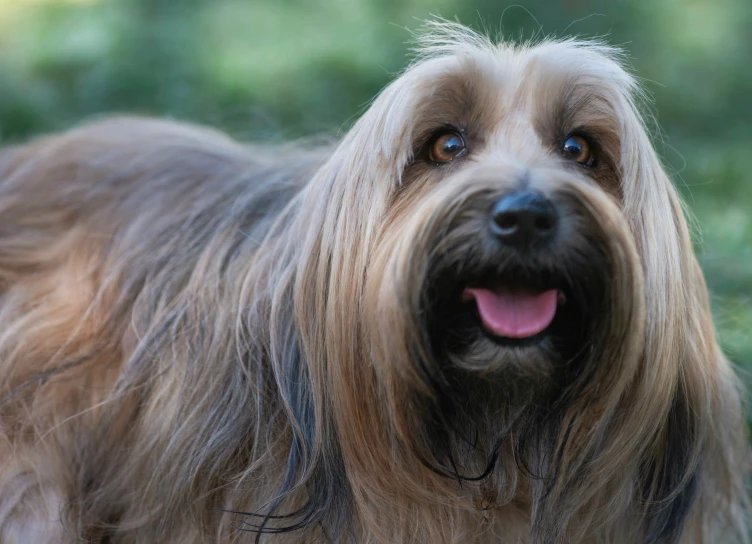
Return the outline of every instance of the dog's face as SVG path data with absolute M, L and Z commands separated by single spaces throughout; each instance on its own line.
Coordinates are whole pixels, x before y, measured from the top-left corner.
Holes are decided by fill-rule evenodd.
M 632 189 L 623 183 L 622 152 L 625 143 L 623 111 L 628 108 L 629 77 L 598 49 L 569 43 L 544 45 L 521 52 L 512 49 L 462 54 L 431 60 L 412 69 L 373 106 L 395 127 L 387 145 L 392 177 L 385 207 L 385 217 L 373 260 L 381 305 L 387 297 L 412 317 L 405 329 L 422 331 L 412 342 L 413 361 L 446 372 L 448 368 L 478 371 L 512 370 L 516 375 L 539 376 L 559 369 L 573 376 L 582 373 L 577 360 L 592 356 L 592 345 L 604 345 L 611 334 L 630 335 L 639 329 L 641 296 L 640 268 L 623 208 L 624 191 Z M 616 283 L 628 281 L 631 285 L 620 290 Z M 389 288 L 382 287 L 385 276 L 389 278 Z
M 608 286 L 613 272 L 604 239 L 610 236 L 588 210 L 578 193 L 598 191 L 618 205 L 619 122 L 607 92 L 577 66 L 577 49 L 556 56 L 545 50 L 533 51 L 516 66 L 502 58 L 481 66 L 459 62 L 432 82 L 432 90 L 415 113 L 413 158 L 404 173 L 393 211 L 404 215 L 404 220 L 415 221 L 415 213 L 432 218 L 434 231 L 424 238 L 428 273 L 424 281 L 422 302 L 435 356 L 449 358 L 453 364 L 472 369 L 494 369 L 510 365 L 520 371 L 545 371 L 553 364 L 568 364 L 591 343 L 607 308 Z M 441 194 L 441 201 L 429 209 L 421 204 Z

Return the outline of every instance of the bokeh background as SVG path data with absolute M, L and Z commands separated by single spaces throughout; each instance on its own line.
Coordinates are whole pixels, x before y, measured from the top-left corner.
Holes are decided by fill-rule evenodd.
M 169 116 L 217 125 L 242 138 L 280 140 L 318 133 L 341 134 L 368 102 L 408 61 L 410 31 L 435 14 L 516 40 L 541 35 L 599 36 L 627 49 L 635 70 L 654 99 L 659 131 L 656 143 L 696 219 L 697 248 L 711 288 L 716 322 L 724 349 L 744 370 L 752 368 L 752 0 L 526 0 L 523 7 L 493 0 L 0 0 L 0 141 L 23 140 L 41 132 L 64 128 L 103 112 L 129 112 Z

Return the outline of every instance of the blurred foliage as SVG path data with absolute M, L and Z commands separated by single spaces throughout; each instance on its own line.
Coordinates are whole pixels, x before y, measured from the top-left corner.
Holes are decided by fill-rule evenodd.
M 164 115 L 218 125 L 243 138 L 281 139 L 346 128 L 374 95 L 407 63 L 410 34 L 425 19 L 437 14 L 512 39 L 546 35 L 600 36 L 628 50 L 633 66 L 655 101 L 656 118 L 662 130 L 657 144 L 697 220 L 697 248 L 712 291 L 716 321 L 725 350 L 741 367 L 752 369 L 752 33 L 752 2 L 745 0 L 525 0 L 525 8 L 491 0 L 0 0 L 0 138 L 10 142 L 42 132 L 62 128 L 95 114 L 117 111 Z

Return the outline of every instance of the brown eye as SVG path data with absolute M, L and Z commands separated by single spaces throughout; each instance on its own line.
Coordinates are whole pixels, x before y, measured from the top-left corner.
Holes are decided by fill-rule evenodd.
M 564 156 L 581 164 L 587 166 L 592 166 L 594 159 L 589 142 L 586 138 L 576 135 L 570 135 L 565 141 L 562 148 L 562 152 Z
M 434 162 L 441 163 L 446 163 L 456 158 L 461 155 L 466 151 L 466 147 L 464 139 L 458 134 L 454 132 L 446 132 L 439 135 L 433 142 L 429 150 L 429 159 Z

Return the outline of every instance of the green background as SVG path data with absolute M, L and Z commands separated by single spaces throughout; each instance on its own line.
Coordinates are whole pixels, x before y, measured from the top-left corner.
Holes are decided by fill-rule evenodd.
M 744 370 L 752 366 L 752 0 L 593 0 L 525 1 L 525 8 L 491 0 L 185 0 L 0 0 L 0 139 L 13 142 L 44 131 L 63 128 L 95 114 L 114 111 L 166 115 L 218 125 L 243 138 L 282 140 L 315 133 L 341 133 L 352 123 L 369 99 L 408 62 L 410 31 L 420 27 L 421 21 L 437 14 L 514 40 L 543 35 L 599 36 L 625 48 L 636 71 L 655 101 L 658 147 L 695 216 L 697 249 L 711 288 L 716 322 L 724 350 Z

